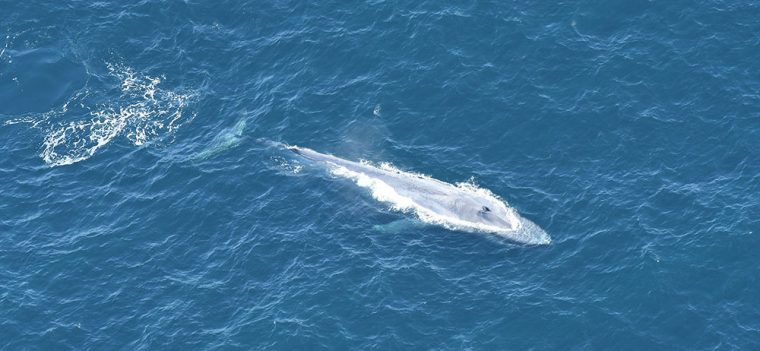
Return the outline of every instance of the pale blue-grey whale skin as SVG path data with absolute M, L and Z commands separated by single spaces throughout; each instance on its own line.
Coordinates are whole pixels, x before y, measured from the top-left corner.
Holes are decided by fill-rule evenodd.
M 334 156 L 317 152 L 308 148 L 287 145 L 288 149 L 306 159 L 323 165 L 333 170 L 333 174 L 354 180 L 359 186 L 371 189 L 375 198 L 381 201 L 390 202 L 404 209 L 413 211 L 422 221 L 443 226 L 450 229 L 472 232 L 481 232 L 497 234 L 513 241 L 526 244 L 544 245 L 551 243 L 551 238 L 545 231 L 529 220 L 522 217 L 511 207 L 487 190 L 473 187 L 457 186 L 425 176 L 401 171 L 391 167 L 378 167 L 368 163 L 350 161 Z M 385 189 L 386 194 L 378 194 Z

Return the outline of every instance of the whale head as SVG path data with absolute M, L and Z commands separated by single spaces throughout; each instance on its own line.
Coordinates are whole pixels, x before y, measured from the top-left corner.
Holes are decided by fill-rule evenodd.
M 477 211 L 477 222 L 488 228 L 493 232 L 513 241 L 525 244 L 536 245 L 546 245 L 551 243 L 551 238 L 547 232 L 531 221 L 521 216 L 512 208 L 505 205 L 497 200 L 490 206 L 482 206 Z

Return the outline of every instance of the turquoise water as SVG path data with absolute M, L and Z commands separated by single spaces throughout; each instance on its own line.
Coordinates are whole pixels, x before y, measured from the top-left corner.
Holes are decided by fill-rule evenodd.
M 129 4 L 113 1 L 0 1 L 0 321 L 0 349 L 456 349 L 760 349 L 760 279 L 757 273 L 760 223 L 760 111 L 760 6 L 753 2 L 626 1 L 555 3 L 541 2 L 304 2 L 146 1 Z M 393 225 L 407 216 L 374 199 L 367 190 L 307 166 L 261 139 L 299 145 L 353 160 L 381 162 L 451 183 L 468 182 L 493 192 L 552 236 L 550 246 L 525 246 L 495 236 L 422 225 Z

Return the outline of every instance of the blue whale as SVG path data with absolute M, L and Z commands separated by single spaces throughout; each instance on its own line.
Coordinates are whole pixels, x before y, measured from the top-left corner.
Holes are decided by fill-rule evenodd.
M 531 221 L 521 216 L 503 200 L 488 190 L 464 183 L 456 185 L 440 181 L 424 175 L 402 171 L 387 164 L 376 165 L 366 162 L 356 162 L 317 152 L 311 149 L 297 146 L 286 146 L 302 158 L 327 167 L 333 175 L 351 180 L 361 187 L 369 190 L 373 198 L 384 203 L 390 204 L 392 209 L 415 215 L 421 221 L 454 230 L 490 233 L 499 235 L 513 241 L 526 244 L 543 245 L 551 243 L 551 238 L 546 232 Z

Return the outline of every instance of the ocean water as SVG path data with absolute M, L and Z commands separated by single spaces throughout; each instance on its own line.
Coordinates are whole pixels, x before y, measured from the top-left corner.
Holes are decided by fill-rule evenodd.
M 714 350 L 760 348 L 760 81 L 760 3 L 748 1 L 463 2 L 143 1 L 0 1 L 0 350 L 313 349 Z M 493 235 L 462 232 L 431 225 L 393 225 L 410 216 L 374 199 L 366 189 L 316 170 L 260 140 L 300 145 L 347 159 L 383 163 L 452 183 L 464 182 L 491 191 L 551 235 L 551 245 L 521 245 Z

